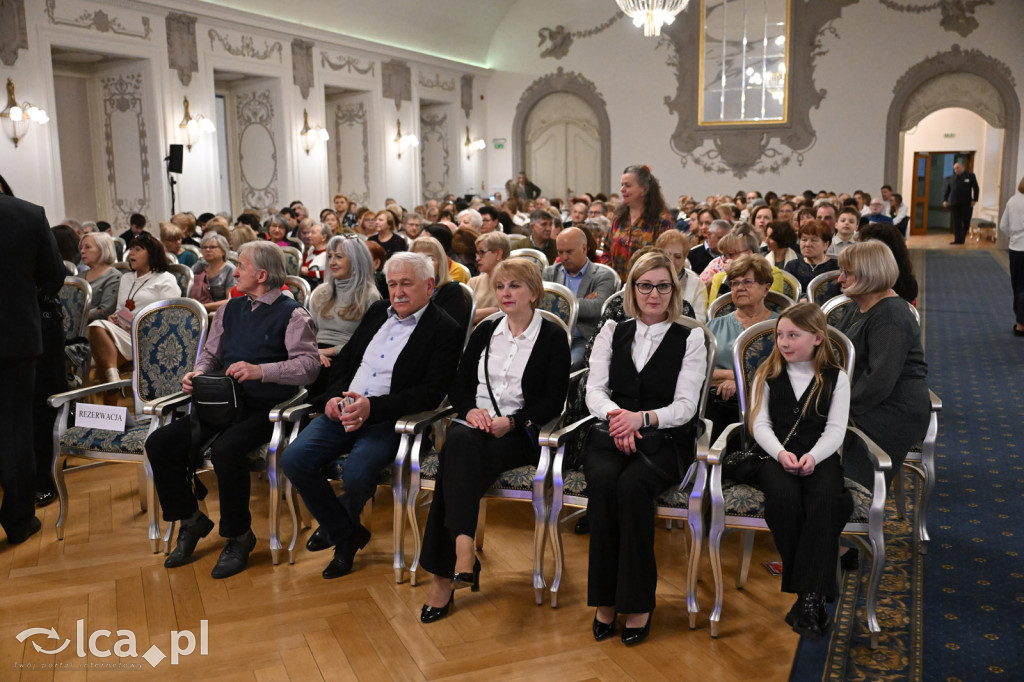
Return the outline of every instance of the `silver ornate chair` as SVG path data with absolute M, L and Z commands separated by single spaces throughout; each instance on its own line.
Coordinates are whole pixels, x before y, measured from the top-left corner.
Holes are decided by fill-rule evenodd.
M 285 257 L 286 269 L 287 274 L 297 276 L 300 274 L 303 258 L 301 251 L 297 248 L 293 246 L 282 246 L 281 249 Z
M 52 473 L 59 497 L 60 511 L 56 526 L 58 540 L 63 538 L 69 507 L 63 464 L 68 456 L 107 462 L 130 462 L 145 466 L 144 507 L 149 517 L 149 537 L 154 553 L 159 552 L 160 536 L 158 512 L 152 480 L 152 471 L 144 452 L 144 444 L 149 434 L 162 424 L 160 405 L 167 398 L 180 392 L 182 378 L 193 366 L 205 340 L 207 329 L 207 314 L 202 305 L 191 299 L 179 298 L 155 302 L 136 313 L 132 325 L 133 353 L 132 378 L 53 395 L 47 400 L 50 406 L 58 409 L 53 431 L 53 455 Z M 74 404 L 106 391 L 129 388 L 133 390 L 133 408 L 129 411 L 136 423 L 127 425 L 123 432 L 68 425 Z
M 834 270 L 815 276 L 809 283 L 807 289 L 807 296 L 809 301 L 821 307 L 829 300 L 842 293 L 837 283 L 837 281 L 841 270 Z
M 524 258 L 533 262 L 539 266 L 542 270 L 550 264 L 546 255 L 542 252 L 533 248 L 516 248 L 511 251 L 509 257 L 517 257 Z
M 828 300 L 821 306 L 822 311 L 825 315 L 829 325 L 835 325 L 843 316 L 847 305 L 852 304 L 852 299 L 842 294 L 840 294 Z
M 781 274 L 783 278 L 783 289 L 781 293 L 788 297 L 794 301 L 799 301 L 803 292 L 803 288 L 799 281 L 794 275 L 780 268 L 776 268 Z
M 469 317 L 469 321 L 464 338 L 463 347 L 467 344 L 474 327 L 473 321 L 475 317 L 477 306 L 476 296 L 472 289 L 467 284 L 459 282 L 461 290 L 470 308 Z
M 729 437 L 735 429 L 740 429 L 742 448 L 752 446 L 752 438 L 745 426 L 750 404 L 751 381 L 756 370 L 769 355 L 774 345 L 775 322 L 771 320 L 756 324 L 745 330 L 735 342 L 733 355 L 742 422 L 728 426 L 707 454 L 698 461 L 697 484 L 707 477 L 711 503 L 711 518 L 709 545 L 715 588 L 715 605 L 710 618 L 711 637 L 717 637 L 724 595 L 724 582 L 721 565 L 721 540 L 727 529 L 743 531 L 743 555 L 736 585 L 740 590 L 746 582 L 753 543 L 753 531 L 769 531 L 764 516 L 764 495 L 756 486 L 723 479 L 721 461 Z M 865 443 L 874 471 L 871 490 L 847 478 L 846 487 L 852 494 L 854 505 L 851 518 L 841 534 L 855 540 L 869 552 L 872 558 L 867 591 L 867 623 L 873 648 L 877 648 L 880 629 L 877 613 L 878 590 L 885 562 L 884 522 L 886 493 L 884 473 L 892 467 L 889 457 L 860 430 L 849 425 L 848 433 Z M 829 327 L 831 341 L 841 363 L 851 376 L 855 360 L 852 342 L 839 331 Z
M 197 262 L 202 259 L 202 255 L 201 250 L 199 247 L 192 244 L 187 244 L 182 244 L 182 249 L 189 252 L 193 254 L 197 260 Z
M 92 294 L 91 284 L 83 278 L 77 277 L 66 277 L 59 293 L 59 298 L 62 310 L 62 316 L 65 341 L 79 337 L 83 338 L 87 337 L 87 330 L 89 323 L 88 312 Z M 86 353 L 80 358 L 74 358 L 68 357 L 68 364 L 79 385 L 83 384 L 88 378 L 92 358 L 91 353 Z
M 708 310 L 708 320 L 718 317 L 721 317 L 735 311 L 735 306 L 732 299 L 732 292 L 726 292 L 710 303 Z M 780 312 L 793 305 L 796 301 L 785 295 L 773 290 L 769 290 L 764 301 L 765 306 L 770 310 L 776 312 Z
M 529 465 L 505 471 L 481 500 L 476 539 L 476 549 L 483 549 L 486 521 L 486 504 L 488 499 L 511 499 L 531 502 L 534 512 L 534 557 L 532 577 L 536 603 L 541 604 L 546 585 L 543 575 L 543 556 L 545 549 L 550 500 L 550 474 L 549 461 L 542 456 L 537 466 Z M 424 435 L 430 428 L 455 414 L 454 408 L 447 407 L 432 413 L 417 415 L 398 425 L 403 431 L 403 443 L 407 437 L 411 440 L 411 447 L 401 451 L 395 465 L 398 469 L 405 465 L 404 457 L 408 457 L 408 491 L 406 495 L 406 509 L 414 541 L 414 558 L 409 570 L 411 584 L 416 585 L 422 540 L 417 512 L 417 508 L 421 493 L 434 490 L 439 464 L 438 453 L 439 447 L 427 451 L 424 447 Z M 541 314 L 547 319 L 558 323 L 566 332 L 567 340 L 572 342 L 568 326 L 557 316 L 542 309 Z M 565 415 L 561 415 L 541 429 L 541 433 L 556 428 Z M 404 534 L 404 524 L 397 524 L 395 530 L 396 538 Z M 498 312 L 484 319 L 498 319 L 505 314 Z M 396 544 L 396 552 L 404 542 L 400 539 Z M 396 578 L 398 578 L 398 558 L 396 553 Z
M 540 303 L 540 309 L 551 313 L 559 318 L 569 329 L 571 338 L 575 331 L 579 310 L 579 303 L 572 291 L 566 286 L 560 284 L 544 281 L 543 285 L 544 293 Z
M 295 275 L 287 275 L 285 281 L 285 285 L 292 293 L 296 302 L 308 309 L 309 302 L 312 290 L 310 284 L 302 277 Z
M 564 568 L 564 556 L 561 532 L 560 516 L 564 506 L 585 509 L 588 503 L 585 477 L 580 465 L 580 455 L 590 426 L 597 422 L 597 418 L 590 415 L 585 403 L 586 387 L 586 375 L 578 383 L 570 385 L 572 407 L 566 420 L 568 425 L 541 432 L 540 440 L 542 466 L 549 461 L 552 474 L 552 498 L 548 526 L 555 559 L 555 571 L 550 590 L 551 607 L 557 607 L 557 597 Z M 696 457 L 681 483 L 666 490 L 656 500 L 655 516 L 670 521 L 687 521 L 690 532 L 690 552 L 687 579 L 687 604 L 691 627 L 695 626 L 696 615 L 699 610 L 696 599 L 696 581 L 705 530 L 700 507 L 702 503 L 701 491 L 695 487 L 697 463 Z M 691 329 L 702 329 L 704 334 L 707 363 L 705 381 L 700 393 L 697 415 L 698 427 L 695 433 L 695 451 L 706 451 L 710 444 L 711 425 L 704 415 L 714 364 L 713 360 L 717 345 L 714 337 L 706 326 L 692 318 L 681 317 L 676 321 Z
M 173 274 L 178 284 L 182 297 L 190 297 L 192 291 L 194 280 L 194 274 L 190 267 L 178 263 L 174 263 L 168 266 L 168 271 Z

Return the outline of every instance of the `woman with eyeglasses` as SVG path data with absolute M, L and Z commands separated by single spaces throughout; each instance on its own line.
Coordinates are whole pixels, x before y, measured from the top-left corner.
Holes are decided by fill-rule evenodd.
M 97 376 L 104 382 L 111 382 L 120 380 L 119 368 L 132 358 L 131 326 L 134 315 L 148 305 L 160 300 L 179 297 L 181 293 L 175 276 L 167 271 L 168 266 L 163 244 L 144 230 L 129 242 L 128 262 L 132 270 L 121 277 L 115 310 L 107 319 L 92 321 L 89 327 L 89 338 Z M 108 391 L 104 396 L 104 404 L 115 405 L 119 394 L 115 391 Z
M 511 251 L 511 243 L 509 237 L 504 233 L 495 231 L 483 234 L 477 237 L 475 241 L 476 255 L 476 264 L 480 274 L 470 278 L 468 284 L 474 292 L 476 300 L 476 311 L 473 323 L 477 324 L 491 314 L 499 311 L 498 300 L 491 283 L 491 274 L 498 263 L 506 259 Z
M 737 392 L 737 378 L 733 367 L 732 352 L 736 340 L 748 327 L 779 315 L 766 307 L 764 301 L 773 283 L 773 268 L 760 254 L 745 254 L 731 261 L 726 272 L 736 310 L 728 314 L 710 319 L 708 326 L 717 343 L 711 393 L 704 415 L 713 422 L 711 441 L 714 442 L 727 425 L 739 420 L 739 410 Z
M 590 535 L 588 590 L 588 605 L 597 608 L 591 630 L 597 642 L 615 635 L 618 615 L 623 615 L 622 642 L 632 646 L 647 638 L 656 599 L 657 572 L 654 549 L 654 498 L 671 486 L 678 484 L 694 459 L 693 428 L 706 371 L 704 336 L 702 329 L 689 329 L 675 322 L 681 311 L 681 290 L 671 258 L 658 249 L 640 256 L 628 273 L 623 298 L 627 321 L 607 321 L 594 341 L 585 401 L 591 414 L 602 421 L 591 430 L 584 449 L 583 468 L 587 482 Z
M 193 266 L 194 278 L 192 297 L 201 302 L 209 312 L 215 312 L 229 300 L 231 290 L 234 284 L 234 264 L 227 260 L 229 249 L 228 241 L 218 233 L 204 234 L 200 244 L 202 259 Z
M 727 272 L 729 265 L 738 258 L 745 255 L 758 253 L 758 243 L 753 231 L 749 226 L 741 225 L 732 232 L 721 238 L 719 242 L 719 249 L 721 253 L 721 270 L 712 277 L 710 290 L 708 296 L 709 305 L 719 297 L 731 291 L 731 287 Z M 783 293 L 785 281 L 781 270 L 772 264 L 772 284 L 771 289 Z

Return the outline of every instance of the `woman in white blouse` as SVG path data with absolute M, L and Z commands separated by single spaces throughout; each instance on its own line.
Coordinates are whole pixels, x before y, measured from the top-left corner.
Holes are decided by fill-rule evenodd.
M 97 375 L 107 382 L 120 380 L 119 367 L 128 362 L 132 355 L 131 323 L 135 313 L 150 304 L 164 299 L 181 297 L 181 292 L 174 275 L 167 271 L 168 264 L 162 243 L 144 231 L 130 241 L 127 260 L 133 271 L 121 276 L 115 312 L 106 319 L 93 321 L 89 327 L 89 337 Z M 117 393 L 109 392 L 104 398 L 108 404 L 116 404 Z
M 458 416 L 447 433 L 423 541 L 422 566 L 433 575 L 429 596 L 421 611 L 421 622 L 430 623 L 447 616 L 456 589 L 467 587 L 479 588 L 480 561 L 475 557 L 474 542 L 480 499 L 502 472 L 538 461 L 537 429 L 561 413 L 568 386 L 570 358 L 567 334 L 558 324 L 544 319 L 537 309 L 544 292 L 539 267 L 520 257 L 499 262 L 490 276 L 504 317 L 479 324 L 470 338 L 448 397 Z
M 617 613 L 625 616 L 621 641 L 630 646 L 647 638 L 654 606 L 657 577 L 654 549 L 653 499 L 669 487 L 679 483 L 694 458 L 693 427 L 706 370 L 704 331 L 675 324 L 681 308 L 680 286 L 671 259 L 662 252 L 654 251 L 639 258 L 629 273 L 624 290 L 624 309 L 632 319 L 619 323 L 608 321 L 597 335 L 591 357 L 586 402 L 591 414 L 606 422 L 593 427 L 585 448 L 583 469 L 588 483 L 590 539 L 588 604 L 597 608 L 592 629 L 598 642 L 615 634 Z

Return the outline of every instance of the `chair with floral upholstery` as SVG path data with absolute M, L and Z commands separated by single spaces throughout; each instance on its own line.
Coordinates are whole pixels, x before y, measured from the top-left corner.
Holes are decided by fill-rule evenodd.
M 797 278 L 789 272 L 778 268 L 774 268 L 781 274 L 783 281 L 782 289 L 781 293 L 788 297 L 794 301 L 799 301 L 803 293 L 802 286 Z
M 137 312 L 132 322 L 133 370 L 131 378 L 52 395 L 48 400 L 50 406 L 58 409 L 53 432 L 53 455 L 52 473 L 59 497 L 60 510 L 56 526 L 58 540 L 63 538 L 69 507 L 63 464 L 67 457 L 112 462 L 130 462 L 145 466 L 144 508 L 149 516 L 149 537 L 154 554 L 159 551 L 161 535 L 151 468 L 145 455 L 144 446 L 147 436 L 163 423 L 159 413 L 160 404 L 168 397 L 180 392 L 182 378 L 194 365 L 207 333 L 207 313 L 201 304 L 191 299 L 180 298 L 157 301 Z M 133 392 L 133 403 L 124 432 L 68 425 L 76 404 L 85 403 L 86 398 L 111 390 L 122 390 L 130 387 Z
M 293 275 L 288 275 L 285 280 L 285 285 L 292 294 L 295 301 L 305 308 L 311 296 L 311 288 L 309 283 L 302 277 Z
M 743 421 L 726 427 L 708 453 L 698 459 L 697 486 L 707 477 L 711 504 L 711 519 L 709 545 L 715 589 L 715 605 L 710 618 L 711 637 L 717 637 L 724 595 L 721 561 L 721 541 L 726 530 L 741 530 L 743 534 L 743 555 L 736 585 L 740 590 L 746 582 L 753 544 L 753 531 L 769 531 L 764 516 L 764 494 L 753 484 L 742 484 L 723 478 L 721 460 L 732 432 L 739 428 L 741 447 L 745 449 L 753 445 L 753 438 L 746 427 L 752 378 L 756 370 L 772 351 L 775 335 L 775 320 L 769 320 L 751 326 L 737 338 L 733 351 L 734 367 L 738 378 L 737 389 Z M 877 613 L 878 589 L 885 563 L 884 518 L 886 494 L 884 473 L 891 468 L 891 461 L 885 453 L 858 429 L 848 426 L 848 437 L 858 438 L 865 444 L 874 472 L 870 489 L 848 478 L 845 483 L 853 498 L 854 508 L 842 536 L 853 539 L 872 555 L 869 577 L 866 610 L 872 648 L 877 648 L 880 629 Z M 828 334 L 842 365 L 852 374 L 855 359 L 853 346 L 847 337 L 831 326 Z
M 707 316 L 709 320 L 717 317 L 721 317 L 735 311 L 735 306 L 732 300 L 732 292 L 726 292 L 710 303 Z M 764 300 L 764 305 L 770 310 L 774 312 L 780 312 L 793 305 L 795 301 L 786 295 L 773 290 L 769 290 Z
M 542 251 L 532 248 L 513 248 L 510 253 L 509 257 L 519 257 L 524 258 L 533 262 L 542 270 L 549 265 L 548 258 Z
M 852 304 L 852 299 L 842 294 L 839 294 L 826 301 L 821 307 L 824 314 L 829 325 L 836 325 L 843 316 L 847 305 Z
M 486 505 L 489 498 L 531 501 L 534 511 L 534 557 L 532 580 L 537 604 L 541 604 L 546 584 L 543 575 L 543 556 L 546 542 L 551 490 L 549 461 L 542 457 L 538 465 L 528 465 L 503 472 L 496 482 L 481 500 L 475 541 L 478 550 L 483 548 L 486 522 Z M 416 585 L 422 539 L 417 511 L 421 493 L 433 491 L 439 466 L 440 440 L 435 440 L 434 447 L 428 450 L 424 447 L 425 435 L 432 426 L 442 427 L 442 422 L 455 415 L 455 408 L 448 407 L 431 413 L 416 415 L 400 425 L 412 439 L 412 446 L 404 451 L 400 450 L 396 468 L 408 467 L 408 490 L 405 496 L 407 514 L 414 541 L 414 557 L 409 569 L 411 585 Z M 545 310 L 539 310 L 544 318 L 557 323 L 564 329 L 571 343 L 571 334 L 565 322 L 559 317 Z M 557 428 L 565 417 L 564 413 L 540 429 L 540 433 Z M 505 314 L 500 312 L 488 316 L 485 320 L 498 319 Z M 403 523 L 401 528 L 395 526 L 396 537 L 405 532 Z M 399 540 L 396 547 L 403 543 Z
M 293 246 L 280 247 L 285 257 L 286 271 L 287 275 L 299 276 L 303 259 L 301 251 L 297 248 Z
M 842 293 L 837 282 L 840 272 L 839 270 L 834 270 L 815 276 L 809 283 L 807 289 L 807 296 L 809 301 L 821 307 L 829 300 Z
M 579 310 L 579 303 L 576 297 L 568 287 L 560 284 L 544 281 L 543 285 L 544 293 L 539 308 L 555 315 L 568 327 L 571 333 L 575 333 Z
M 59 300 L 61 305 L 63 326 L 65 342 L 78 338 L 84 340 L 87 336 L 87 330 L 89 323 L 88 312 L 92 296 L 91 284 L 83 278 L 75 277 L 66 277 L 59 293 Z M 90 352 L 67 354 L 69 373 L 75 377 L 77 386 L 83 384 L 88 378 L 92 356 Z
M 190 297 L 193 288 L 194 274 L 191 268 L 179 263 L 169 264 L 168 271 L 173 274 L 178 284 L 182 297 Z
M 556 607 L 558 593 L 564 568 L 564 559 L 560 518 L 562 509 L 566 507 L 585 509 L 588 503 L 585 478 L 581 465 L 581 453 L 589 428 L 599 420 L 590 414 L 585 402 L 586 382 L 585 377 L 574 386 L 570 385 L 572 403 L 566 419 L 566 426 L 541 432 L 539 441 L 541 446 L 541 466 L 549 466 L 552 472 L 552 496 L 548 526 L 555 559 L 555 573 L 550 590 L 551 607 Z M 700 490 L 695 484 L 698 463 L 695 459 L 681 483 L 666 490 L 656 500 L 655 517 L 675 521 L 687 521 L 690 532 L 690 551 L 687 582 L 687 603 L 691 628 L 695 626 L 695 618 L 699 610 L 696 599 L 697 572 L 705 533 L 703 516 L 700 512 L 702 485 Z M 699 426 L 695 431 L 695 452 L 706 451 L 710 444 L 711 423 L 704 418 L 717 344 L 713 335 L 705 325 L 689 317 L 681 317 L 676 321 L 691 329 L 703 329 L 707 361 L 706 378 L 700 394 L 697 416 Z

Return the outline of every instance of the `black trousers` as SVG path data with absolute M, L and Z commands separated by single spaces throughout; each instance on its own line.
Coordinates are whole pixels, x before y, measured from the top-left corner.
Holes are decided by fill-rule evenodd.
M 272 426 L 268 418 L 270 406 L 264 406 L 260 409 L 250 406 L 249 414 L 245 419 L 227 428 L 214 442 L 211 448 L 211 459 L 217 479 L 220 505 L 220 521 L 219 532 L 222 537 L 237 537 L 251 528 L 251 515 L 249 509 L 250 487 L 250 471 L 247 460 L 247 453 L 271 440 Z M 154 481 L 165 521 L 177 521 L 189 518 L 198 510 L 198 503 L 193 493 L 188 474 L 188 462 L 191 439 L 191 419 L 184 417 L 160 428 L 147 438 L 146 449 L 153 469 Z M 215 432 L 204 428 L 201 435 L 204 441 Z
M 33 452 L 32 421 L 32 404 L 30 392 L 34 382 L 36 358 L 0 359 L 0 487 L 4 491 L 0 508 L 0 524 L 8 535 L 23 533 L 35 515 L 35 460 Z
M 525 429 L 518 429 L 498 439 L 477 429 L 456 423 L 448 431 L 446 444 L 440 458 L 434 494 L 425 528 L 421 561 L 424 568 L 432 574 L 447 578 L 453 576 L 456 561 L 455 538 L 459 535 L 475 536 L 477 525 L 480 500 L 503 471 L 537 462 L 539 450 L 535 441 Z
M 851 495 L 844 487 L 843 468 L 838 456 L 834 455 L 816 465 L 814 472 L 808 477 L 790 475 L 775 459 L 767 459 L 757 473 L 756 482 L 765 495 L 766 503 L 765 517 L 783 562 L 782 591 L 793 593 L 817 592 L 828 597 L 836 596 L 836 568 L 838 557 L 838 541 L 841 531 L 850 518 L 853 506 Z
M 951 224 L 954 234 L 954 241 L 957 243 L 965 243 L 966 238 L 970 225 L 973 213 L 973 206 L 969 203 L 963 205 L 949 206 Z
M 626 456 L 615 448 L 598 445 L 588 441 L 583 464 L 589 498 L 587 512 L 590 528 L 588 606 L 614 606 L 618 613 L 642 613 L 654 610 L 657 579 L 657 572 L 654 548 L 654 499 L 679 479 L 676 450 L 668 443 L 646 462 L 637 454 Z
M 1008 250 L 1011 282 L 1013 293 L 1013 305 L 1015 316 L 1015 320 L 1017 324 L 1024 325 L 1024 251 L 1020 251 Z
M 52 434 L 54 423 L 58 410 L 47 405 L 47 400 L 51 395 L 68 390 L 67 373 L 63 327 L 60 317 L 53 313 L 44 313 L 42 320 L 43 354 L 37 359 L 34 384 L 32 413 L 34 449 L 36 456 L 35 492 L 55 492 L 51 469 L 53 454 Z

